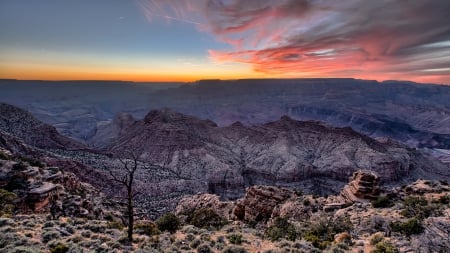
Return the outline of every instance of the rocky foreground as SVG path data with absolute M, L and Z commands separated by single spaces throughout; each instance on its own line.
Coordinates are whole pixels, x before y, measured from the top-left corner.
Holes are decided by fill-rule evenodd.
M 154 222 L 137 216 L 133 244 L 128 244 L 126 238 L 126 221 L 122 206 L 118 203 L 105 198 L 103 194 L 89 184 L 80 181 L 78 177 L 63 167 L 51 167 L 38 161 L 15 156 L 5 150 L 0 150 L 0 252 L 201 252 L 400 252 L 450 252 L 450 187 L 446 182 L 419 180 L 411 184 L 393 188 L 380 188 L 378 175 L 370 171 L 361 170 L 354 173 L 340 194 L 322 197 L 275 186 L 254 186 L 247 188 L 244 198 L 233 201 L 221 201 L 219 196 L 211 194 L 198 194 L 184 197 L 172 214 L 163 215 Z

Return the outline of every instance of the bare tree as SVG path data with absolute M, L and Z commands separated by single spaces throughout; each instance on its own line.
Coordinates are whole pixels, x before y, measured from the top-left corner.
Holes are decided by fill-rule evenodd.
M 135 192 L 134 185 L 135 175 L 138 169 L 143 168 L 147 168 L 139 161 L 139 157 L 136 152 L 127 152 L 127 158 L 118 158 L 118 159 L 122 166 L 120 172 L 109 170 L 110 175 L 112 180 L 124 186 L 126 190 L 126 198 L 127 214 L 128 226 L 127 235 L 129 243 L 132 243 L 133 239 L 134 217 L 134 199 L 139 192 Z
M 126 200 L 127 212 L 126 216 L 128 224 L 127 236 L 130 244 L 133 240 L 134 218 L 135 213 L 134 202 L 136 196 L 140 194 L 135 188 L 135 179 L 136 173 L 139 169 L 150 171 L 151 173 L 155 173 L 158 171 L 165 171 L 172 177 L 177 179 L 190 180 L 191 178 L 183 175 L 183 171 L 172 168 L 170 168 L 167 164 L 163 167 L 157 165 L 144 162 L 139 159 L 139 153 L 136 151 L 127 151 L 129 152 L 124 152 L 125 156 L 118 157 L 118 159 L 121 164 L 121 168 L 118 170 L 109 170 L 109 173 L 113 181 L 118 183 L 122 185 L 126 190 L 126 194 L 125 198 Z

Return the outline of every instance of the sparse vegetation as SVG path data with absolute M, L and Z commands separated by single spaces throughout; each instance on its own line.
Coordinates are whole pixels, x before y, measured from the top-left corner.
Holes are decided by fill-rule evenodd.
M 230 234 L 232 235 L 228 235 L 227 237 L 230 242 L 230 243 L 238 245 L 241 245 L 243 241 L 243 237 L 242 234 Z
M 213 253 L 212 249 L 207 244 L 203 244 L 197 247 L 197 253 Z
M 321 249 L 327 248 L 334 240 L 334 236 L 339 233 L 345 232 L 349 232 L 352 230 L 353 226 L 348 217 L 340 217 L 336 218 L 332 217 L 324 217 L 317 222 L 312 224 L 309 230 L 305 231 L 303 234 L 303 238 L 308 241 L 312 243 L 314 247 Z
M 374 249 L 370 252 L 373 253 L 397 253 L 399 252 L 390 242 L 383 239 L 384 240 L 382 240 L 375 244 Z
M 50 251 L 52 253 L 66 253 L 69 249 L 70 248 L 66 245 L 62 243 L 58 243 L 58 244 L 51 248 Z
M 226 220 L 225 220 L 217 214 L 214 210 L 207 208 L 203 208 L 201 209 L 195 210 L 192 215 L 192 218 L 188 219 L 188 223 L 195 226 L 199 228 L 203 228 L 207 229 L 212 228 L 219 229 L 224 226 L 227 222 Z
M 224 253 L 247 253 L 247 249 L 246 251 L 245 248 L 236 246 L 230 246 L 226 248 L 223 252 Z
M 148 236 L 151 236 L 159 234 L 158 226 L 155 223 L 148 221 L 144 222 L 140 222 L 135 225 L 135 232 L 139 234 L 144 234 Z
M 407 197 L 403 202 L 404 208 L 401 212 L 402 215 L 408 218 L 411 218 L 424 219 L 428 217 L 438 215 L 440 214 L 439 205 L 435 204 L 429 204 L 427 200 L 423 197 L 417 197 L 413 196 L 415 197 Z
M 440 203 L 446 205 L 450 203 L 450 195 L 444 195 L 440 197 L 439 200 Z
M 390 197 L 385 195 L 381 196 L 380 196 L 376 199 L 371 201 L 372 206 L 375 208 L 386 208 L 391 207 L 395 204 L 394 203 Z
M 412 218 L 404 222 L 399 221 L 393 222 L 390 225 L 392 229 L 392 231 L 397 232 L 399 232 L 408 236 L 409 236 L 422 233 L 424 229 L 422 224 L 420 220 L 416 218 Z
M 290 223 L 287 219 L 279 217 L 277 217 L 274 221 L 272 225 L 267 229 L 265 234 L 270 240 L 275 241 L 276 241 L 282 238 L 285 238 L 289 240 L 293 241 L 297 238 L 298 234 L 294 225 Z
M 17 197 L 17 195 L 15 193 L 8 191 L 4 189 L 0 189 L 0 217 L 12 217 L 14 211 L 15 205 L 14 206 L 14 201 Z

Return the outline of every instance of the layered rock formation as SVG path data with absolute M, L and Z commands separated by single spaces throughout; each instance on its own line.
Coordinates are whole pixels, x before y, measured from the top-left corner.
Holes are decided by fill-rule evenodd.
M 89 184 L 80 181 L 72 172 L 66 171 L 57 167 L 48 167 L 44 164 L 39 164 L 35 166 L 31 166 L 20 158 L 15 158 L 21 162 L 0 158 L 0 188 L 13 192 L 19 197 L 16 202 L 17 212 L 23 213 L 32 212 L 46 212 L 50 211 L 54 216 L 65 215 L 63 216 L 94 217 L 101 213 L 102 203 L 106 203 L 104 195 Z M 8 155 L 4 150 L 0 150 L 4 157 Z
M 242 197 L 245 188 L 254 185 L 276 185 L 290 187 L 299 187 L 324 194 L 338 193 L 351 174 L 361 168 L 366 168 L 375 172 L 384 183 L 396 183 L 412 181 L 420 177 L 434 179 L 448 179 L 450 173 L 446 166 L 420 152 L 391 141 L 378 141 L 356 132 L 349 128 L 336 128 L 327 126 L 317 122 L 302 122 L 283 116 L 280 120 L 250 127 L 237 123 L 227 127 L 220 127 L 208 120 L 202 120 L 168 110 L 150 112 L 143 120 L 137 121 L 124 130 L 120 136 L 108 147 L 109 151 L 119 155 L 132 150 L 140 155 L 141 159 L 176 172 L 180 179 L 206 182 L 200 188 L 190 189 L 196 192 L 208 192 L 218 194 L 225 199 L 234 199 Z
M 368 171 L 359 170 L 354 173 L 350 180 L 349 184 L 345 186 L 341 192 L 341 196 L 343 197 L 345 201 L 350 202 L 355 202 L 365 200 L 369 200 L 378 197 L 379 193 L 379 189 L 378 187 L 380 179 L 374 172 Z

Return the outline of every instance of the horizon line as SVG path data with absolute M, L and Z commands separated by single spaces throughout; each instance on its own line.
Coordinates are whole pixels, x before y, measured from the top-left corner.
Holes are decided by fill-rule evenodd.
M 350 77 L 321 77 L 301 78 L 303 77 L 295 78 L 277 78 L 275 77 L 271 78 L 240 78 L 230 79 L 212 78 L 200 79 L 192 81 L 142 81 L 120 80 L 96 79 L 59 79 L 55 80 L 35 79 L 27 79 L 5 78 L 0 78 L 0 81 L 16 81 L 55 82 L 96 82 L 111 83 L 115 82 L 124 83 L 133 83 L 140 84 L 147 83 L 174 84 L 193 84 L 201 82 L 212 81 L 241 81 L 250 80 L 350 80 L 373 81 L 378 83 L 389 82 L 405 82 L 417 84 L 428 85 L 439 85 L 450 86 L 450 83 L 433 83 L 417 82 L 409 80 L 402 80 L 388 79 L 384 80 L 366 79 Z

